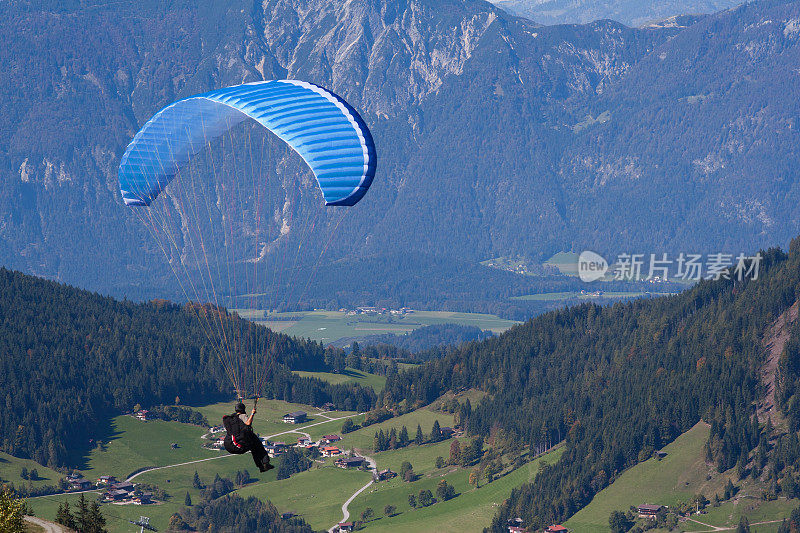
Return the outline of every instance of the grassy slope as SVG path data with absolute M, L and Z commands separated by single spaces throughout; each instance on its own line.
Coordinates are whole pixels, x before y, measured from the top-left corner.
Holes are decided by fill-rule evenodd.
M 31 460 L 16 458 L 0 451 L 0 478 L 5 482 L 13 482 L 15 486 L 30 485 L 34 487 L 40 487 L 46 485 L 58 485 L 58 481 L 63 475 L 55 471 L 41 465 Z M 24 480 L 19 476 L 23 467 L 29 470 L 33 469 L 37 469 L 39 479 L 35 481 Z
M 425 407 L 413 412 L 375 424 L 343 436 L 341 446 L 345 448 L 355 448 L 369 453 L 373 448 L 374 434 L 380 430 L 387 432 L 394 428 L 399 432 L 402 426 L 406 425 L 410 438 L 414 440 L 417 424 L 421 426 L 423 432 L 428 438 L 434 422 L 437 419 L 442 427 L 453 425 L 454 419 L 453 415 L 447 413 L 431 411 Z
M 372 387 L 377 394 L 382 391 L 386 382 L 386 377 L 347 368 L 344 374 L 339 374 L 324 372 L 293 371 L 293 373 L 302 377 L 314 377 L 333 384 L 355 383 L 365 387 Z
M 238 491 L 242 497 L 254 496 L 271 501 L 280 511 L 291 511 L 299 514 L 316 529 L 327 529 L 342 518 L 341 507 L 346 499 L 371 479 L 371 474 L 362 471 L 341 469 L 332 465 L 332 461 L 328 461 L 325 465 L 297 474 L 286 480 L 265 482 L 251 485 Z
M 498 504 L 508 497 L 514 487 L 533 480 L 538 470 L 540 461 L 556 462 L 561 453 L 560 449 L 535 460 L 491 483 L 475 488 L 467 484 L 470 470 L 453 467 L 435 469 L 430 458 L 440 454 L 446 457 L 449 452 L 450 441 L 427 447 L 375 454 L 380 469 L 385 465 L 394 465 L 405 459 L 410 460 L 422 477 L 413 483 L 405 483 L 397 478 L 377 484 L 357 498 L 350 506 L 351 516 L 358 517 L 368 506 L 374 510 L 376 518 L 367 524 L 367 531 L 382 532 L 414 532 L 423 531 L 441 533 L 450 531 L 455 532 L 481 531 L 489 524 Z M 453 499 L 420 509 L 412 509 L 408 502 L 408 494 L 415 494 L 424 489 L 431 490 L 435 496 L 437 484 L 442 478 L 454 486 L 458 495 Z M 388 503 L 397 507 L 396 515 L 389 517 L 384 516 L 384 508 Z
M 88 479 L 95 480 L 102 475 L 113 475 L 122 480 L 132 472 L 142 467 L 171 464 L 216 456 L 219 452 L 214 452 L 201 448 L 201 437 L 206 429 L 197 426 L 156 420 L 143 422 L 129 416 L 120 416 L 113 419 L 112 424 L 115 432 L 97 448 L 92 451 L 86 463 L 86 467 L 81 470 Z M 178 449 L 171 449 L 170 443 L 178 443 Z
M 708 514 L 695 517 L 702 522 L 719 527 L 731 527 L 737 525 L 740 515 L 745 514 L 751 522 L 779 519 L 787 515 L 797 505 L 796 501 L 779 500 L 775 502 L 763 502 L 754 496 L 757 490 L 750 481 L 738 482 L 732 472 L 718 473 L 712 465 L 706 465 L 703 448 L 709 434 L 709 427 L 701 422 L 664 448 L 668 455 L 660 461 L 652 458 L 627 470 L 611 485 L 596 495 L 592 502 L 567 521 L 565 525 L 576 531 L 590 533 L 608 532 L 608 517 L 613 510 L 628 510 L 630 506 L 646 503 L 674 505 L 680 501 L 689 501 L 696 494 L 701 493 L 710 499 L 716 494 L 722 495 L 724 486 L 728 478 L 742 487 L 739 498 L 734 501 L 724 503 L 718 508 L 709 507 Z M 707 527 L 687 521 L 679 526 L 680 531 L 708 531 Z M 754 527 L 753 532 L 769 532 L 777 530 L 777 524 Z

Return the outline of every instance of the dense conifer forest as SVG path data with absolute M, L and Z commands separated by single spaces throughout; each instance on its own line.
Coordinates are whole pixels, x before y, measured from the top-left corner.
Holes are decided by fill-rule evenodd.
M 701 420 L 713 425 L 707 453 L 721 471 L 741 463 L 746 470 L 752 463 L 778 491 L 795 492 L 798 454 L 797 423 L 793 421 L 790 433 L 775 439 L 771 425 L 759 424 L 754 413 L 766 390 L 759 377 L 765 358 L 763 338 L 769 325 L 796 301 L 800 292 L 800 238 L 793 242 L 788 255 L 775 248 L 765 252 L 758 280 L 707 280 L 680 295 L 602 307 L 589 304 L 544 314 L 495 338 L 442 351 L 439 358 L 409 371 L 390 375 L 380 401 L 386 406 L 405 408 L 428 404 L 446 392 L 477 388 L 489 394 L 481 403 L 463 405 L 458 417 L 470 433 L 540 448 L 566 440 L 566 450 L 560 462 L 543 470 L 533 483 L 517 488 L 495 518 L 491 531 L 505 531 L 507 517 L 521 516 L 533 528 L 569 518 L 626 468 L 639 462 L 642 452 L 657 450 Z M 798 344 L 796 338 L 782 358 L 778 399 L 781 410 L 788 414 L 796 403 Z
M 274 533 L 312 533 L 313 529 L 301 518 L 297 517 L 282 519 L 277 509 L 269 502 L 263 502 L 255 497 L 243 498 L 237 495 L 230 495 L 212 500 L 205 500 L 196 506 L 185 507 L 171 518 L 168 530 L 173 532 L 184 531 L 223 531 L 231 533 L 249 533 L 253 532 Z
M 131 410 L 136 403 L 147 407 L 179 401 L 185 405 L 233 398 L 230 383 L 196 316 L 184 307 L 163 301 L 140 304 L 113 299 L 0 268 L 0 403 L 0 450 L 53 467 L 74 465 L 90 446 L 90 440 L 102 436 L 110 416 Z M 264 396 L 315 405 L 330 401 L 344 409 L 365 410 L 374 404 L 375 396 L 371 389 L 341 385 L 334 386 L 315 379 L 295 377 L 290 370 L 325 370 L 323 347 L 312 341 L 299 340 L 258 327 L 257 334 L 264 337 L 257 345 L 266 346 Z M 227 316 L 240 328 L 253 326 L 235 316 Z

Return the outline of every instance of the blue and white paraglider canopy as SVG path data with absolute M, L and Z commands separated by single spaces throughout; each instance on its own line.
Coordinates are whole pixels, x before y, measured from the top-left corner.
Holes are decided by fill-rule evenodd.
M 135 206 L 150 205 L 189 159 L 207 146 L 209 142 L 249 117 L 261 124 L 284 141 L 300 155 L 314 173 L 327 206 L 352 206 L 362 198 L 372 183 L 376 167 L 376 153 L 372 136 L 358 113 L 342 99 L 330 91 L 311 83 L 294 80 L 271 80 L 228 87 L 182 99 L 169 105 L 154 115 L 135 136 L 122 157 L 119 172 L 120 189 L 125 204 Z

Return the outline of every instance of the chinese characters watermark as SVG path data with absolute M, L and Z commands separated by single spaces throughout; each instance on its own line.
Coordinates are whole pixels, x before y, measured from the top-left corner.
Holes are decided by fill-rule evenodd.
M 578 274 L 582 281 L 588 282 L 604 279 L 635 281 L 666 282 L 671 280 L 696 281 L 703 279 L 731 279 L 739 281 L 746 279 L 757 280 L 762 258 L 760 253 L 753 255 L 722 253 L 699 254 L 683 253 L 671 257 L 666 253 L 637 254 L 621 253 L 611 265 L 600 255 L 591 251 L 583 251 L 578 258 Z

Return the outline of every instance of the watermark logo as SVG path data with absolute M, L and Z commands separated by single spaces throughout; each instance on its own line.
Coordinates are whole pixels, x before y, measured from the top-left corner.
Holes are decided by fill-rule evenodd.
M 609 267 L 607 262 L 603 257 L 596 253 L 591 251 L 584 251 L 579 255 L 578 262 L 578 274 L 581 280 L 585 282 L 591 282 L 603 278 L 607 272 Z
M 597 281 L 607 275 L 614 280 L 635 281 L 647 281 L 653 283 L 666 282 L 672 280 L 698 281 L 702 279 L 728 279 L 740 281 L 747 279 L 758 280 L 762 257 L 760 253 L 750 256 L 743 254 L 709 253 L 705 257 L 701 254 L 683 253 L 670 257 L 667 253 L 655 254 L 638 254 L 622 253 L 618 255 L 615 262 L 610 266 L 603 257 L 593 251 L 584 251 L 578 257 L 578 275 L 583 282 Z

